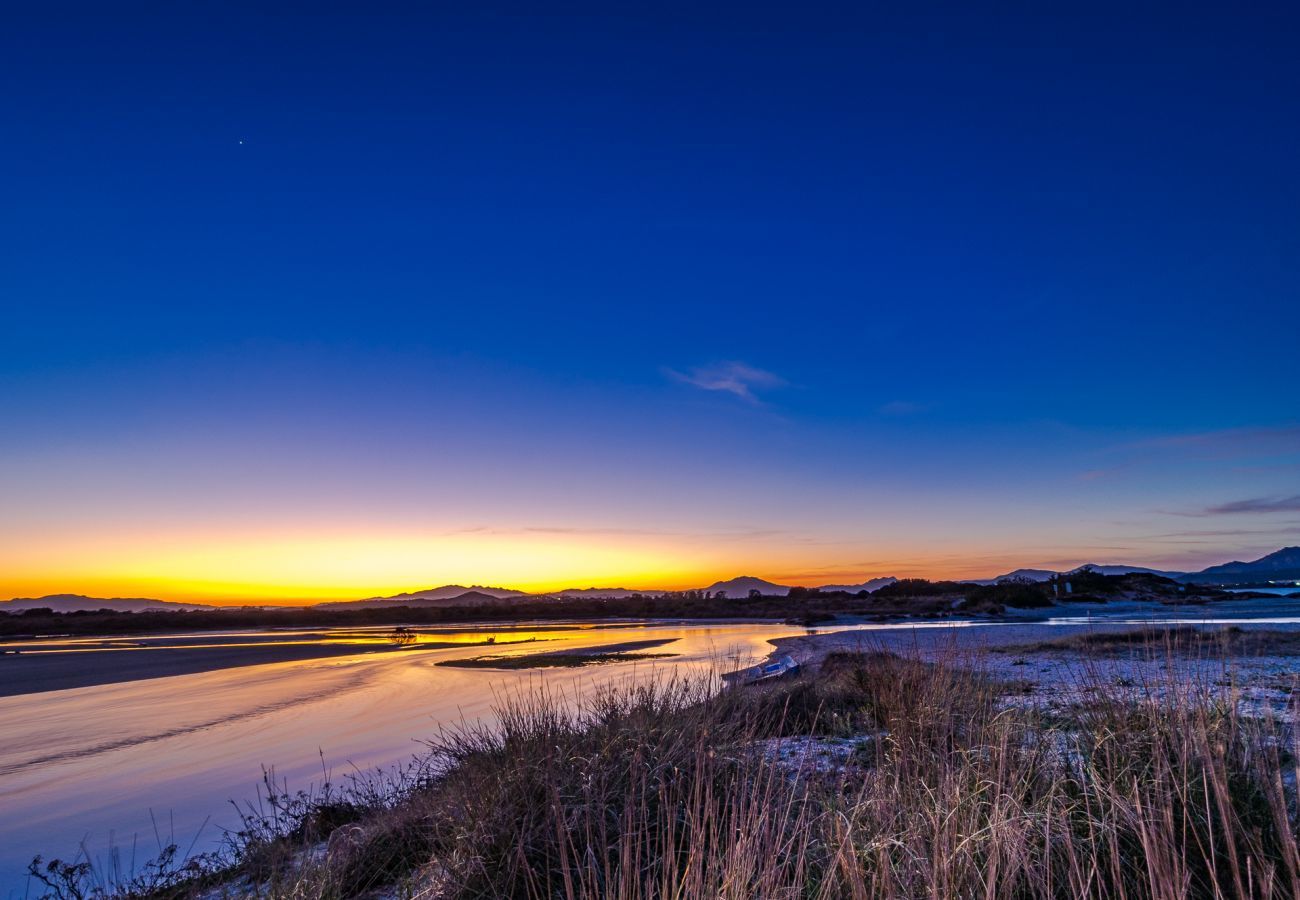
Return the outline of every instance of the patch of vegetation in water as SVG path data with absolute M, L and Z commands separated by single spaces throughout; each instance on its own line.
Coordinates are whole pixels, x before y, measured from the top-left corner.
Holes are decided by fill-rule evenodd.
M 556 667 L 574 667 L 674 657 L 679 654 L 667 653 L 564 653 L 517 656 L 483 656 L 464 659 L 439 661 L 436 665 L 465 668 L 484 668 L 514 670 Z

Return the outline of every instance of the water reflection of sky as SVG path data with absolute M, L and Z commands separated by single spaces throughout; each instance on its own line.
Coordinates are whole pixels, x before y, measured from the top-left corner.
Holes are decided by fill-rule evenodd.
M 415 628 L 420 646 L 378 653 L 392 627 L 147 635 L 10 642 L 5 647 L 59 655 L 58 659 L 123 658 L 152 649 L 181 648 L 208 654 L 252 645 L 355 644 L 357 652 L 315 659 L 257 665 L 0 698 L 0 836 L 0 897 L 23 896 L 23 871 L 32 854 L 73 855 L 83 836 L 94 852 L 103 854 L 112 831 L 120 848 L 139 835 L 141 848 L 153 845 L 153 820 L 173 823 L 174 836 L 185 845 L 198 833 L 200 846 L 220 840 L 220 827 L 235 825 L 230 801 L 251 798 L 264 765 L 298 787 L 320 779 L 323 761 L 334 774 L 403 762 L 420 749 L 419 741 L 454 723 L 492 717 L 493 707 L 514 694 L 542 687 L 570 700 L 600 685 L 682 673 L 705 675 L 746 665 L 767 656 L 770 638 L 800 632 L 798 628 L 771 623 L 620 623 Z M 439 667 L 435 663 L 456 657 L 599 646 L 651 638 L 672 641 L 660 649 L 677 655 L 666 659 L 587 668 L 511 671 Z M 483 642 L 497 638 L 489 652 Z
M 394 625 L 339 628 L 287 629 L 257 629 L 217 632 L 177 632 L 130 635 L 84 637 L 58 636 L 0 640 L 0 650 L 43 651 L 88 651 L 178 648 L 215 648 L 250 645 L 358 644 L 391 645 Z M 663 625 L 662 622 L 565 622 L 523 625 L 506 623 L 488 626 L 478 623 L 460 626 L 404 626 L 418 644 L 465 644 L 484 643 L 490 640 L 500 643 L 546 639 L 562 639 L 569 631 L 577 634 Z

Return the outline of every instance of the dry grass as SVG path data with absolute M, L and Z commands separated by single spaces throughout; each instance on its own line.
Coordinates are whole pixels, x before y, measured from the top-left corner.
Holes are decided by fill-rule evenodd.
M 1004 704 L 998 683 L 960 668 L 877 653 L 832 655 L 817 676 L 752 690 L 712 691 L 702 684 L 671 682 L 604 691 L 573 707 L 568 699 L 536 694 L 510 701 L 494 728 L 463 728 L 442 734 L 430 751 L 449 766 L 444 775 L 414 783 L 396 800 L 375 798 L 346 807 L 347 824 L 304 829 L 310 815 L 296 816 L 297 842 L 268 837 L 259 848 L 280 847 L 280 864 L 242 872 L 263 896 L 357 898 L 384 887 L 397 897 L 657 900 L 661 898 L 1131 898 L 1300 897 L 1294 756 L 1278 723 L 1240 718 L 1232 698 L 1199 685 L 1173 682 L 1139 697 L 1090 684 L 1092 702 L 1063 721 Z M 852 764 L 827 772 L 791 769 L 760 750 L 776 736 L 875 734 Z

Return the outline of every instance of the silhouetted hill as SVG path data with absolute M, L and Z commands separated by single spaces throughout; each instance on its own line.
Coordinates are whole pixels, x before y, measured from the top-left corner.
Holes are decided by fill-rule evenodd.
M 56 612 L 65 613 L 87 610 L 91 611 L 105 609 L 121 612 L 210 610 L 219 608 L 205 604 L 172 602 L 148 598 L 95 598 L 82 595 L 60 594 L 33 598 L 16 598 L 0 602 L 0 612 L 21 612 L 28 609 L 48 608 Z
M 750 576 L 741 576 L 729 580 L 716 582 L 704 590 L 709 593 L 724 591 L 729 598 L 738 598 L 747 597 L 751 590 L 756 590 L 765 596 L 786 596 L 789 592 L 790 586 L 779 585 L 762 579 Z
M 896 583 L 898 579 L 892 576 L 872 579 L 862 583 L 853 585 L 825 585 L 818 588 L 821 592 L 828 593 L 838 592 L 855 593 L 862 591 L 873 592 L 889 585 Z
M 636 596 L 656 597 L 661 595 L 665 592 L 661 590 L 648 590 L 620 588 L 606 588 L 591 587 L 587 588 L 569 588 L 543 595 L 548 596 L 579 599 L 584 598 L 593 599 L 597 598 L 620 599 Z
M 387 597 L 353 601 L 338 601 L 316 604 L 313 608 L 325 610 L 374 609 L 403 606 L 413 608 L 464 607 L 495 605 L 506 605 L 528 596 L 520 592 L 503 589 L 485 588 L 467 589 L 456 585 L 427 591 L 406 593 Z M 459 593 L 449 593 L 455 587 Z
M 517 596 L 525 596 L 526 592 L 513 589 L 475 585 L 467 587 L 462 585 L 452 584 L 434 588 L 397 594 L 392 596 L 368 598 L 365 602 L 374 601 L 396 601 L 422 599 L 435 600 L 451 599 L 472 591 L 491 596 L 498 599 Z
M 458 596 L 441 601 L 423 601 L 427 602 L 444 602 L 450 605 L 465 607 L 470 606 L 499 605 L 510 602 L 516 594 L 502 597 L 494 593 L 489 593 L 478 590 L 470 590 Z
M 740 576 L 729 580 L 716 582 L 708 587 L 700 589 L 703 593 L 725 592 L 729 598 L 747 598 L 750 590 L 758 590 L 763 596 L 788 596 L 792 586 L 776 584 L 753 576 Z M 581 588 L 550 592 L 547 596 L 576 599 L 583 598 L 623 599 L 636 596 L 655 597 L 668 593 L 662 590 L 653 590 L 618 588 Z M 863 590 L 870 592 L 893 583 L 898 579 L 891 577 L 884 577 L 853 585 L 827 585 L 815 589 L 827 593 L 840 592 L 857 593 Z
M 1047 581 L 1059 573 L 1051 570 L 1023 568 L 990 578 L 970 580 L 969 584 L 992 585 L 1005 582 L 1014 582 L 1018 581 L 1039 582 Z
M 1228 584 L 1270 581 L 1300 580 L 1300 547 L 1286 547 L 1253 561 L 1235 561 L 1207 568 L 1201 571 L 1180 576 L 1179 580 L 1192 583 L 1213 584 Z
M 1101 565 L 1089 563 L 1067 570 L 1060 571 L 1028 568 L 1019 569 L 993 578 L 974 580 L 969 583 L 988 585 L 1014 581 L 1045 582 L 1058 575 L 1071 575 L 1088 570 L 1100 575 L 1150 574 L 1168 578 L 1179 578 L 1183 573 L 1158 570 L 1136 566 L 1111 564 Z

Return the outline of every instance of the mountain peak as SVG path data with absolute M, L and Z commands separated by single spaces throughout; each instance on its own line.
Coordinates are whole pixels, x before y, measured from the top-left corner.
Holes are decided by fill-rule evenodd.
M 523 596 L 525 592 L 513 589 L 480 585 L 464 586 L 456 583 L 439 587 L 400 593 L 394 595 L 373 597 L 361 602 L 401 601 L 410 600 L 443 600 L 458 597 L 470 592 L 491 596 L 496 599 Z
M 827 593 L 836 592 L 857 593 L 861 591 L 873 592 L 898 581 L 896 577 L 888 576 L 876 578 L 857 584 L 822 585 L 817 589 Z
M 105 609 L 121 612 L 164 611 L 190 611 L 216 608 L 206 604 L 174 602 L 148 598 L 98 598 L 75 594 L 53 594 L 35 598 L 16 598 L 0 602 L 0 612 L 20 612 L 28 609 L 47 608 L 59 613 L 82 611 L 94 611 Z
M 790 587 L 776 584 L 766 580 L 752 576 L 739 576 L 729 580 L 716 582 L 704 590 L 712 594 L 723 590 L 728 596 L 737 598 L 747 596 L 750 590 L 756 590 L 765 595 L 785 596 L 789 593 Z
M 1236 561 L 1207 568 L 1201 571 L 1183 576 L 1182 580 L 1199 583 L 1218 584 L 1229 584 L 1243 582 L 1279 580 L 1300 580 L 1300 546 L 1285 547 L 1250 562 Z

